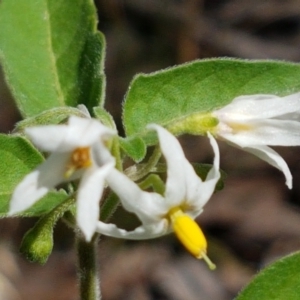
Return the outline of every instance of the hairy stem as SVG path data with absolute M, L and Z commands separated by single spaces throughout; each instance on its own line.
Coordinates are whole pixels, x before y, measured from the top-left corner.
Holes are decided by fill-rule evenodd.
M 134 166 L 127 169 L 125 173 L 128 177 L 130 177 L 133 181 L 137 181 L 141 179 L 150 173 L 152 169 L 156 166 L 161 156 L 161 151 L 159 146 L 157 145 L 154 149 L 154 150 L 151 156 L 147 162 L 148 163 L 143 164 L 143 166 L 142 167 L 138 169 Z
M 76 247 L 77 245 L 78 267 L 78 276 L 80 284 L 80 300 L 101 300 L 100 284 L 100 280 L 98 274 L 97 248 L 98 234 L 95 234 L 90 242 L 86 241 L 80 232 L 77 232 L 77 240 Z

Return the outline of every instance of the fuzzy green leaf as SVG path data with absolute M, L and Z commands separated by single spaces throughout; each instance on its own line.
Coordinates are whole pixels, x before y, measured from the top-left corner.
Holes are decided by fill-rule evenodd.
M 39 1 L 3 0 L 0 3 L 0 56 L 8 83 L 12 91 L 18 106 L 23 116 L 30 117 L 52 108 L 62 106 L 76 106 L 81 103 L 86 104 L 89 109 L 100 104 L 104 88 L 103 57 L 105 42 L 103 36 L 96 31 L 97 20 L 95 8 L 92 0 L 43 0 Z
M 261 93 L 266 94 L 286 95 L 300 90 L 300 65 L 298 64 L 275 61 L 247 61 L 232 59 L 211 59 L 196 61 L 150 74 L 139 74 L 134 78 L 129 87 L 124 104 L 123 118 L 127 137 L 135 136 L 142 137 L 149 145 L 155 141 L 155 135 L 144 128 L 150 123 L 156 123 L 168 128 L 188 117 L 196 113 L 205 113 L 221 107 L 232 101 L 236 96 Z
M 8 211 L 10 198 L 16 186 L 23 178 L 26 175 L 34 169 L 38 165 L 43 162 L 43 157 L 25 138 L 18 136 L 1 135 L 0 136 L 0 158 L 1 162 L 0 167 L 0 217 L 4 217 Z M 29 216 L 37 216 L 45 213 L 51 210 L 67 197 L 66 193 L 63 191 L 56 192 L 51 192 L 33 206 L 20 215 Z
M 300 293 L 300 252 L 291 255 L 277 261 L 271 265 L 258 274 L 254 279 L 240 294 L 235 300 L 252 300 L 256 299 L 263 300 L 298 300 Z
M 104 108 L 100 107 L 94 107 L 93 109 L 95 117 L 100 121 L 106 126 L 114 130 L 117 130 L 116 125 L 113 118 Z
M 146 146 L 144 142 L 141 138 L 137 137 L 133 137 L 135 138 L 124 138 L 126 139 L 120 138 L 120 145 L 123 151 L 131 158 L 136 162 L 140 162 L 145 156 L 147 151 Z

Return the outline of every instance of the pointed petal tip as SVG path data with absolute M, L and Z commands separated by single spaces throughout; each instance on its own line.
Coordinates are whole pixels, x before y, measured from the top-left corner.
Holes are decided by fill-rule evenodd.
M 21 212 L 19 210 L 11 209 L 7 212 L 6 216 L 9 217 L 15 217 L 15 215 L 19 212 Z
M 15 217 L 20 213 L 25 211 L 30 207 L 28 206 L 22 206 L 18 204 L 16 200 L 15 201 L 13 197 L 10 202 L 9 212 L 8 210 L 7 215 L 7 217 Z
M 97 223 L 97 219 L 96 222 L 91 222 L 86 219 L 87 218 L 81 218 L 86 216 L 83 216 L 77 215 L 77 225 L 81 231 L 87 242 L 90 242 L 93 236 L 96 231 Z
M 161 126 L 154 123 L 151 123 L 147 125 L 146 128 L 150 130 L 156 130 L 157 131 Z
M 215 155 L 214 162 L 214 166 L 217 168 L 219 168 L 220 164 L 220 153 L 218 145 L 216 140 L 213 135 L 209 132 L 207 132 L 207 135 L 210 141 L 210 143 L 213 149 Z
M 20 201 L 19 192 L 15 197 L 14 194 L 10 201 L 9 211 L 7 213 L 7 217 L 16 217 L 16 215 L 20 213 L 25 211 L 27 209 L 32 205 L 35 203 L 31 204 L 30 202 L 30 204 L 26 203 L 26 198 L 25 201 Z
M 77 216 L 77 220 L 76 220 L 78 228 L 79 228 L 82 233 L 84 237 L 87 242 L 90 242 L 93 236 L 96 231 L 96 229 L 97 223 L 92 224 L 91 222 L 87 222 L 81 218 L 80 218 L 81 216 L 78 217 L 78 214 Z
M 91 242 L 92 238 L 94 234 L 94 232 L 84 232 L 82 231 L 83 234 L 86 242 Z
M 293 187 L 292 178 L 288 179 L 287 179 L 285 183 L 286 183 L 287 187 L 291 190 Z

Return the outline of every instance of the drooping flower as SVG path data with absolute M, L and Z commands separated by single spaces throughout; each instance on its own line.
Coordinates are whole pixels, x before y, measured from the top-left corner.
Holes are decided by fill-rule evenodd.
M 67 125 L 59 125 L 39 126 L 25 129 L 25 132 L 35 146 L 42 151 L 51 153 L 47 160 L 24 178 L 14 190 L 10 203 L 9 216 L 25 210 L 31 206 L 57 185 L 61 183 L 81 179 L 77 193 L 77 223 L 79 227 L 84 233 L 87 240 L 90 240 L 95 231 L 97 222 L 99 217 L 99 201 L 101 197 L 106 176 L 114 167 L 115 161 L 106 147 L 104 143 L 107 138 L 116 133 L 94 119 L 71 116 Z
M 141 190 L 137 184 L 132 181 L 125 175 L 115 169 L 109 173 L 106 179 L 108 184 L 113 191 L 118 195 L 123 206 L 127 211 L 135 213 L 143 224 L 132 231 L 128 231 L 119 228 L 112 224 L 107 224 L 99 221 L 97 229 L 100 233 L 114 237 L 130 239 L 149 239 L 161 236 L 174 231 L 179 239 L 191 254 L 198 258 L 204 258 L 212 269 L 214 266 L 207 257 L 206 252 L 207 243 L 203 233 L 194 220 L 202 211 L 204 206 L 214 192 L 215 186 L 220 177 L 219 168 L 219 152 L 217 144 L 213 137 L 209 133 L 210 142 L 213 148 L 215 155 L 214 163 L 204 182 L 198 177 L 189 161 L 185 158 L 184 153 L 178 141 L 173 135 L 163 128 L 157 125 L 150 125 L 149 128 L 157 131 L 161 150 L 166 160 L 167 166 L 167 178 L 165 191 L 163 196 L 154 192 L 148 192 Z
M 231 103 L 220 109 L 213 112 L 213 116 L 217 118 L 219 122 L 214 132 L 216 136 L 236 146 L 257 156 L 283 172 L 286 179 L 286 185 L 292 189 L 292 176 L 286 163 L 280 155 L 268 146 L 296 146 L 300 145 L 300 93 L 296 93 L 285 97 L 280 97 L 273 95 L 267 95 L 261 94 L 236 97 Z

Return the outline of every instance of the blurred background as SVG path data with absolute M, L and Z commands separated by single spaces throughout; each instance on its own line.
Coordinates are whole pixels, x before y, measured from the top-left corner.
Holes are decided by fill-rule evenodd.
M 102 237 L 99 249 L 99 263 L 103 300 L 133 299 L 140 300 L 232 300 L 258 271 L 276 259 L 300 249 L 300 168 L 299 147 L 275 148 L 289 164 L 294 180 L 294 187 L 291 191 L 286 188 L 283 174 L 255 157 L 220 142 L 221 158 L 221 167 L 228 174 L 224 189 L 213 196 L 197 220 L 208 238 L 208 254 L 217 265 L 217 270 L 211 272 L 203 262 L 195 259 L 186 252 L 173 235 L 149 241 L 134 242 Z M 108 0 L 96 0 L 99 14 L 99 28 L 106 35 L 107 43 L 106 71 L 107 75 L 107 110 L 113 114 L 121 132 L 121 105 L 129 83 L 135 74 L 141 72 L 150 72 L 196 59 L 215 57 L 236 57 L 248 59 L 278 59 L 298 62 L 300 58 L 300 0 Z M 32 219 L 19 220 L 5 219 L 0 221 L 0 300 L 65 300 L 78 299 L 78 287 L 76 281 L 76 257 L 73 249 L 74 239 L 73 233 L 60 221 L 55 230 L 55 249 L 45 266 L 29 263 L 18 251 L 22 236 L 37 221 Z M 0 85 L 0 132 L 9 133 L 20 118 L 9 91 L 2 78 Z M 180 140 L 188 158 L 193 162 L 212 162 L 212 152 L 205 138 L 184 136 Z M 131 216 L 119 210 L 113 220 L 128 228 L 136 225 Z

